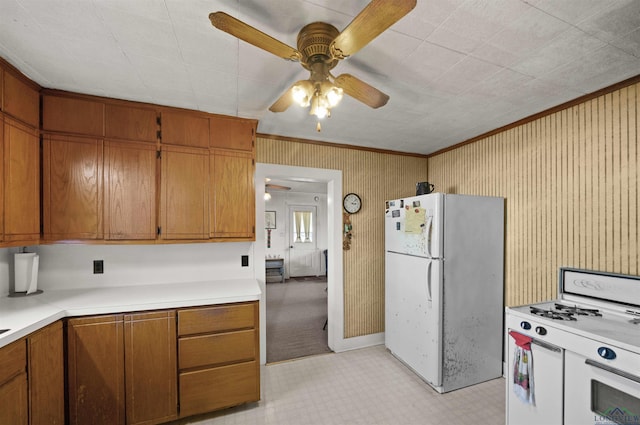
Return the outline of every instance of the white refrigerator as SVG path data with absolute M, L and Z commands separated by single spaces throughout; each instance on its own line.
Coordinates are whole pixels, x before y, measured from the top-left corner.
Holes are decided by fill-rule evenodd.
M 504 259 L 504 198 L 433 193 L 386 202 L 385 225 L 385 344 L 392 354 L 399 359 L 439 392 L 447 392 L 502 376 Z

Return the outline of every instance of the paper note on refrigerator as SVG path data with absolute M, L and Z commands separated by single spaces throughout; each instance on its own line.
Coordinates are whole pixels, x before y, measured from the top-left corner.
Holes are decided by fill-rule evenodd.
M 406 211 L 405 218 L 405 233 L 416 234 L 421 234 L 424 230 L 425 226 L 426 214 L 424 208 L 410 208 Z

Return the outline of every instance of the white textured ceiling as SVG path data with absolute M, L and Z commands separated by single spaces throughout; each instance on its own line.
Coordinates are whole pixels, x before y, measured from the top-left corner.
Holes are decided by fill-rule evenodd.
M 207 14 L 222 10 L 294 47 L 299 28 L 315 20 L 331 23 L 341 31 L 369 1 L 365 0 L 342 1 L 316 0 L 0 0 L 0 55 L 44 87 L 187 108 L 260 120 L 258 132 L 271 134 L 424 154 L 444 148 L 572 99 L 640 74 L 640 0 L 420 0 L 413 11 L 352 57 L 339 63 L 333 74 L 351 73 L 391 96 L 387 106 L 374 110 L 346 96 L 317 134 L 314 117 L 295 105 L 278 115 L 267 108 L 295 81 L 309 76 L 299 64 L 280 59 L 212 27 Z

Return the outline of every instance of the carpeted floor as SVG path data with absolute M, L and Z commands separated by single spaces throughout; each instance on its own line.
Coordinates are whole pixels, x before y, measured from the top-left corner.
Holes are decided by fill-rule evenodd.
M 319 278 L 298 278 L 288 280 L 284 283 L 268 283 L 266 292 L 267 322 L 266 327 L 267 363 L 271 363 L 324 353 L 330 352 L 327 342 L 327 331 L 322 329 L 327 318 L 327 283 L 324 277 Z

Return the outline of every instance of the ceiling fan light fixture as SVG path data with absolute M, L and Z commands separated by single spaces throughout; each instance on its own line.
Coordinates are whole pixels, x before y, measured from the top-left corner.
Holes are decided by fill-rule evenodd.
M 318 119 L 322 119 L 330 115 L 329 106 L 326 97 L 319 92 L 316 92 L 313 98 L 310 111 L 310 115 L 315 115 Z
M 330 89 L 326 91 L 326 96 L 329 107 L 334 107 L 338 105 L 342 99 L 343 95 L 343 89 L 338 87 L 333 86 L 332 85 Z
M 292 87 L 292 97 L 295 103 L 302 107 L 306 107 L 310 105 L 311 98 L 313 94 L 313 87 L 310 81 L 304 80 Z

